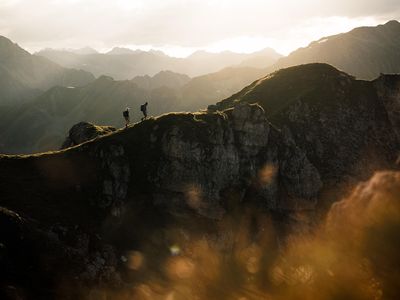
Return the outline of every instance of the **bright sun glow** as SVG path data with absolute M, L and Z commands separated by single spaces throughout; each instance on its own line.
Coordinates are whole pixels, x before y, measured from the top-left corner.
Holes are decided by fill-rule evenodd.
M 53 48 L 80 48 L 89 46 L 103 52 L 117 46 L 145 50 L 160 50 L 171 56 L 185 57 L 197 50 L 206 50 L 212 52 L 229 51 L 247 53 L 261 50 L 268 47 L 286 55 L 298 48 L 306 46 L 312 41 L 330 35 L 345 32 L 359 26 L 374 26 L 399 17 L 400 11 L 392 8 L 392 0 L 383 0 L 378 2 L 370 0 L 335 0 L 318 1 L 314 0 L 290 0 L 277 2 L 270 0 L 233 0 L 229 1 L 205 0 L 117 0 L 113 1 L 93 0 L 0 0 L 0 33 L 17 42 L 23 47 L 32 52 L 48 47 Z
M 284 55 L 287 55 L 298 48 L 307 46 L 312 41 L 328 36 L 349 31 L 356 27 L 365 26 L 377 26 L 381 21 L 372 17 L 358 18 L 352 19 L 344 17 L 331 17 L 329 18 L 317 18 L 309 20 L 300 26 L 289 29 L 287 33 L 288 38 L 284 39 L 272 38 L 265 36 L 242 36 L 226 39 L 201 47 L 184 47 L 176 45 L 165 45 L 161 46 L 145 45 L 134 45 L 130 44 L 121 46 L 135 50 L 136 49 L 147 51 L 152 49 L 162 51 L 168 55 L 176 57 L 186 57 L 194 52 L 198 50 L 205 50 L 211 52 L 215 52 L 230 51 L 240 53 L 252 53 L 269 47 Z M 102 52 L 107 52 L 104 48 Z

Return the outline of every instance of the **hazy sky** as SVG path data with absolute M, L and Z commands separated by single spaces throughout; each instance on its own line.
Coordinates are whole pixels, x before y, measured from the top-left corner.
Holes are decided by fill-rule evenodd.
M 155 48 L 177 56 L 184 56 L 197 49 L 204 49 L 212 51 L 232 50 L 238 52 L 249 52 L 271 47 L 284 54 L 306 45 L 311 41 L 324 36 L 347 31 L 355 27 L 383 23 L 391 19 L 400 19 L 400 0 L 258 0 L 0 0 L 0 35 L 4 35 L 31 51 L 35 51 L 45 47 L 62 48 L 75 48 L 90 46 L 104 51 L 114 46 L 125 46 L 144 49 Z

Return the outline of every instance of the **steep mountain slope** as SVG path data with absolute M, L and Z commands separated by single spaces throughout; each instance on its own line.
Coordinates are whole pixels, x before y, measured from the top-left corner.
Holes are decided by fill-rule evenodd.
M 341 187 L 367 179 L 377 170 L 394 168 L 400 147 L 396 126 L 400 76 L 382 76 L 375 82 L 358 81 L 328 65 L 312 64 L 282 70 L 258 81 L 233 97 L 217 105 L 220 110 L 195 113 L 173 113 L 150 119 L 62 151 L 26 156 L 0 156 L 0 205 L 8 209 L 0 209 L 1 264 L 2 268 L 0 291 L 28 294 L 33 298 L 86 299 L 101 296 L 114 298 L 165 297 L 178 290 L 183 298 L 230 299 L 239 296 L 264 299 L 276 293 L 283 300 L 306 292 L 310 299 L 317 299 L 319 295 L 340 296 L 349 299 L 362 299 L 366 290 L 373 295 L 399 295 L 394 282 L 398 249 L 398 204 L 399 174 L 394 172 L 377 175 L 367 185 L 361 185 L 351 197 L 335 207 L 329 216 L 328 231 L 322 231 L 321 243 L 305 238 L 325 211 L 325 204 L 342 198 Z M 380 281 L 377 290 L 365 289 L 364 280 L 369 287 L 371 279 Z M 287 235 L 301 232 L 299 248 Z M 380 245 L 394 250 L 378 256 Z M 360 224 L 353 214 L 364 216 L 367 222 Z M 372 267 L 362 272 L 357 268 L 366 264 Z M 111 79 L 103 77 L 108 85 L 116 84 Z M 367 239 L 356 240 L 365 231 Z M 249 102 L 257 101 L 267 109 Z
M 179 73 L 186 74 L 191 77 L 203 75 L 209 73 L 216 72 L 224 68 L 235 65 L 248 66 L 260 68 L 265 68 L 271 65 L 278 60 L 281 56 L 273 50 L 269 49 L 249 54 L 240 54 L 227 51 L 219 53 L 210 53 L 203 51 L 196 52 L 186 58 L 177 58 L 168 56 L 159 51 L 142 51 L 138 50 L 134 51 L 128 49 L 118 48 L 114 48 L 114 50 L 106 54 L 79 55 L 66 51 L 54 50 L 48 49 L 38 52 L 37 55 L 43 56 L 63 66 L 82 69 L 89 71 L 97 76 L 104 75 L 110 76 L 118 80 L 127 80 L 137 76 L 147 75 L 151 76 L 163 70 L 168 70 Z
M 281 59 L 272 67 L 268 70 L 272 71 L 291 66 L 302 64 L 317 62 L 330 64 L 344 71 L 361 79 L 373 79 L 379 76 L 380 73 L 400 73 L 400 23 L 397 21 L 391 21 L 385 24 L 374 27 L 362 27 L 354 29 L 350 32 L 327 37 L 321 39 L 313 42 L 307 47 L 298 49 L 288 56 Z
M 190 80 L 187 76 L 170 72 L 161 72 L 153 77 L 137 77 L 130 81 L 116 81 L 109 77 L 103 76 L 87 86 L 79 88 L 54 87 L 30 103 L 13 109 L 9 108 L 1 110 L 4 116 L 0 121 L 0 153 L 31 153 L 58 149 L 71 126 L 83 120 L 95 123 L 109 124 L 117 128 L 123 126 L 122 111 L 127 106 L 131 107 L 131 121 L 138 121 L 142 116 L 139 108 L 142 103 L 149 102 L 149 114 L 154 116 L 173 111 L 196 111 L 237 91 L 263 74 L 262 70 L 250 68 L 231 68 L 212 74 Z
M 34 98 L 39 95 L 42 91 L 40 89 L 36 89 L 29 86 L 21 81 L 17 79 L 13 76 L 4 67 L 0 66 L 0 90 L 1 88 L 0 97 L 1 101 L 0 106 L 4 106 L 14 104 L 19 104 L 27 101 L 30 99 Z
M 357 80 L 329 65 L 323 64 L 309 64 L 283 69 L 267 76 L 255 82 L 238 93 L 214 106 L 209 106 L 210 110 L 222 110 L 243 103 L 258 103 L 265 109 L 268 119 L 300 147 L 306 154 L 308 158 L 320 171 L 323 179 L 336 182 L 338 178 L 350 173 L 358 173 L 367 166 L 380 165 L 392 155 L 396 153 L 399 143 L 396 134 L 398 130 L 395 122 L 395 118 L 391 112 L 400 100 L 399 89 L 400 85 L 399 76 L 390 76 L 384 75 L 375 81 L 370 82 Z M 388 114 L 394 117 L 389 119 Z M 382 93 L 387 90 L 389 94 Z
M 70 69 L 66 69 L 42 57 L 34 56 L 30 54 L 6 38 L 0 36 L 0 88 L 1 98 L 0 105 L 7 105 L 15 102 L 20 103 L 27 99 L 31 99 L 39 94 L 39 90 L 46 90 L 55 85 L 68 86 L 82 86 L 94 80 L 93 75 L 87 72 Z
M 311 43 L 307 47 L 298 49 L 286 57 L 282 57 L 274 51 L 269 49 L 247 55 L 228 52 L 216 54 L 199 51 L 184 59 L 173 58 L 163 55 L 150 52 L 137 51 L 132 53 L 126 51 L 121 55 L 77 55 L 69 52 L 53 50 L 45 50 L 37 53 L 66 67 L 81 68 L 98 75 L 108 75 L 118 79 L 130 79 L 135 76 L 145 74 L 152 75 L 162 70 L 169 70 L 180 73 L 187 74 L 192 77 L 214 72 L 229 66 L 236 65 L 246 67 L 269 68 L 265 73 L 269 73 L 282 68 L 303 64 L 317 62 L 330 64 L 358 78 L 371 80 L 377 77 L 381 73 L 400 73 L 399 57 L 400 49 L 399 39 L 400 33 L 400 23 L 394 20 L 385 24 L 374 27 L 365 27 L 355 28 L 351 32 L 325 37 Z
M 59 149 L 70 127 L 74 124 L 84 120 L 95 123 L 103 123 L 120 127 L 122 123 L 122 110 L 127 106 L 132 107 L 132 120 L 139 117 L 134 110 L 138 109 L 141 103 L 151 95 L 148 91 L 138 88 L 135 84 L 128 81 L 115 81 L 109 77 L 102 76 L 89 85 L 79 88 L 54 87 L 31 102 L 13 111 L 13 119 L 4 126 L 0 140 L 7 152 L 21 152 L 26 153 L 39 151 L 43 149 Z M 161 102 L 154 101 L 154 112 L 161 113 L 157 109 L 163 109 L 163 100 L 170 96 L 165 93 L 164 98 L 153 97 Z M 33 124 L 27 128 L 26 124 Z
M 245 67 L 229 67 L 218 72 L 196 77 L 191 80 L 182 88 L 183 108 L 186 110 L 193 111 L 206 106 L 226 97 L 225 95 L 231 95 L 245 86 L 257 79 L 266 74 L 264 69 Z

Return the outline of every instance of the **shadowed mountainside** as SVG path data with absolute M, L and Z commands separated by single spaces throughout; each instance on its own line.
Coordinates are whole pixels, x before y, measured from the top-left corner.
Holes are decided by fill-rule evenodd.
M 196 111 L 233 93 L 263 75 L 263 70 L 252 68 L 229 68 L 219 72 L 191 79 L 184 75 L 167 71 L 161 72 L 153 77 L 145 76 L 135 78 L 129 81 L 116 81 L 109 77 L 103 76 L 86 86 L 78 88 L 54 87 L 26 105 L 0 110 L 4 117 L 0 121 L 0 153 L 31 153 L 58 149 L 64 139 L 67 132 L 71 126 L 83 120 L 98 124 L 109 124 L 117 128 L 123 126 L 122 111 L 128 105 L 131 109 L 131 121 L 140 121 L 141 115 L 139 108 L 142 103 L 149 101 L 149 114 L 154 116 L 173 111 Z
M 131 81 L 136 84 L 141 88 L 145 89 L 150 90 L 163 87 L 178 89 L 182 88 L 185 84 L 189 82 L 191 78 L 187 75 L 175 73 L 170 71 L 161 71 L 152 77 L 147 75 L 134 77 Z
M 328 177 L 335 181 L 340 174 L 351 172 L 358 173 L 358 169 L 386 160 L 397 151 L 399 143 L 396 137 L 398 117 L 394 116 L 400 97 L 399 91 L 400 81 L 398 75 L 384 75 L 372 82 L 357 80 L 329 65 L 323 64 L 309 64 L 283 69 L 267 76 L 255 82 L 238 93 L 208 108 L 212 110 L 223 110 L 241 103 L 258 103 L 265 109 L 268 119 L 278 128 L 285 132 L 306 154 L 309 159 L 319 170 L 323 170 L 322 177 Z
M 45 57 L 65 67 L 84 69 L 92 73 L 97 76 L 105 75 L 110 76 L 118 80 L 127 80 L 137 76 L 147 75 L 151 76 L 163 70 L 169 70 L 174 72 L 186 74 L 192 77 L 206 74 L 216 72 L 227 67 L 233 66 L 265 68 L 276 62 L 282 56 L 269 48 L 249 54 L 240 54 L 227 51 L 219 53 L 211 53 L 204 51 L 198 51 L 186 58 L 182 58 L 170 57 L 159 51 L 149 51 L 133 50 L 121 48 L 115 48 L 107 54 L 95 54 L 81 55 L 67 51 L 46 49 L 37 53 L 37 55 Z
M 372 175 L 376 170 L 394 168 L 399 149 L 397 135 L 383 103 L 397 101 L 393 88 L 397 86 L 400 78 L 380 79 L 379 84 L 357 81 L 327 65 L 309 65 L 280 71 L 286 79 L 298 73 L 303 79 L 310 70 L 317 73 L 316 78 L 325 78 L 332 88 L 343 87 L 342 79 L 355 89 L 354 97 L 337 97 L 333 104 L 329 98 L 304 97 L 287 103 L 278 113 L 291 116 L 285 126 L 283 117 L 273 114 L 270 119 L 260 105 L 239 101 L 225 111 L 168 114 L 139 123 L 125 130 L 119 130 L 62 151 L 26 156 L 0 156 L 0 205 L 7 208 L 0 211 L 0 222 L 9 234 L 3 234 L 0 261 L 3 269 L 1 291 L 13 295 L 26 294 L 32 297 L 66 299 L 70 297 L 88 299 L 107 294 L 117 299 L 149 299 L 179 291 L 180 295 L 196 294 L 202 299 L 230 299 L 237 295 L 262 298 L 272 293 L 285 299 L 291 293 L 305 294 L 301 287 L 313 295 L 341 293 L 347 299 L 357 299 L 357 293 L 366 293 L 364 286 L 348 289 L 350 283 L 363 283 L 368 277 L 346 272 L 338 263 L 320 266 L 318 245 L 329 247 L 323 240 L 307 251 L 307 244 L 290 252 L 294 244 L 284 240 L 289 233 L 309 233 L 327 209 L 326 202 L 342 198 L 341 184 L 351 185 Z M 309 143 L 308 147 L 295 137 L 302 132 L 293 130 L 291 122 L 297 122 L 304 134 L 313 133 L 303 141 Z M 325 271 L 334 266 L 335 275 L 349 280 L 325 280 Z M 385 293 L 395 291 L 385 272 L 378 280 L 385 283 Z M 337 145 L 340 134 L 352 139 L 351 143 Z M 385 98 L 361 92 L 365 89 L 370 93 L 376 87 Z M 258 87 L 247 87 L 248 91 L 261 87 L 274 77 L 259 81 Z M 313 149 L 320 149 L 325 161 L 319 161 Z M 314 132 L 325 132 L 323 139 L 315 139 Z M 278 129 L 269 120 L 276 120 L 282 129 Z M 304 107 L 315 115 L 304 115 Z M 343 151 L 351 156 L 343 161 Z M 371 300 L 380 290 L 372 290 Z M 366 148 L 369 153 L 368 159 L 363 158 Z M 370 110 L 364 111 L 361 105 L 368 105 Z M 289 252 L 283 251 L 284 244 L 289 246 Z M 308 281 L 310 271 L 315 281 Z M 327 151 L 326 144 L 336 151 Z M 340 246 L 343 240 L 333 240 Z
M 67 86 L 83 86 L 94 80 L 94 76 L 88 72 L 80 70 L 67 69 L 60 66 L 43 57 L 32 55 L 4 37 L 0 36 L 0 106 L 20 104 L 37 96 L 40 92 L 56 85 Z
M 283 68 L 302 64 L 313 63 L 325 63 L 330 64 L 341 70 L 361 79 L 367 79 L 371 80 L 379 76 L 380 73 L 400 73 L 400 23 L 394 20 L 385 24 L 374 27 L 364 27 L 356 28 L 349 32 L 332 36 L 322 38 L 311 43 L 307 47 L 298 49 L 286 57 L 282 58 L 275 64 L 272 67 L 268 68 L 269 72 Z
M 361 27 L 353 29 L 349 32 L 326 37 L 312 42 L 306 47 L 298 49 L 286 57 L 279 58 L 278 54 L 272 50 L 268 49 L 248 55 L 226 52 L 215 54 L 199 51 L 185 59 L 171 58 L 160 53 L 127 50 L 119 55 L 96 54 L 86 55 L 78 55 L 70 52 L 47 49 L 37 53 L 66 67 L 81 68 L 91 72 L 96 75 L 108 75 L 118 79 L 130 79 L 135 76 L 146 74 L 151 75 L 163 70 L 169 70 L 191 76 L 196 76 L 217 71 L 228 66 L 237 65 L 248 67 L 266 68 L 265 74 L 279 69 L 302 64 L 313 63 L 327 63 L 358 78 L 371 80 L 378 77 L 380 73 L 400 73 L 399 60 L 400 46 L 398 37 L 400 33 L 400 22 L 393 20 L 385 24 L 374 27 Z M 112 66 L 111 71 L 108 66 Z

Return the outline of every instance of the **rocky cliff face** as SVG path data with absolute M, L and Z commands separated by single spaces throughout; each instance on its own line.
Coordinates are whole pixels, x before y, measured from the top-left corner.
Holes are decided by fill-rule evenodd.
M 190 243 L 195 235 L 215 241 L 223 251 L 228 251 L 231 240 L 236 240 L 229 230 L 219 231 L 230 217 L 239 220 L 248 213 L 250 206 L 253 212 L 249 222 L 255 239 L 264 235 L 265 216 L 270 216 L 278 235 L 271 240 L 281 240 L 283 228 L 291 230 L 310 229 L 309 225 L 318 220 L 309 216 L 323 211 L 324 205 L 341 198 L 339 187 L 361 181 L 377 170 L 394 168 L 399 148 L 396 123 L 397 87 L 398 77 L 392 77 L 389 85 L 383 77 L 373 83 L 356 80 L 326 65 L 309 65 L 283 71 L 261 80 L 206 112 L 169 114 L 146 120 L 126 129 L 92 139 L 79 146 L 57 152 L 28 156 L 0 156 L 0 189 L 2 193 L 0 205 L 16 212 L 20 217 L 7 212 L 18 223 L 19 218 L 35 220 L 37 226 L 47 234 L 54 235 L 62 250 L 80 251 L 80 246 L 71 246 L 64 236 L 71 232 L 73 245 L 79 244 L 80 236 L 89 236 L 90 251 L 83 251 L 83 269 L 72 274 L 91 274 L 88 286 L 96 285 L 103 272 L 114 278 L 132 276 L 137 281 L 137 272 L 118 267 L 128 261 L 126 250 L 140 249 L 155 259 L 146 268 L 147 272 L 158 272 L 170 253 L 179 252 L 174 243 Z M 72 133 L 74 144 L 92 137 L 92 127 L 80 124 L 76 139 Z M 62 279 L 71 282 L 72 275 L 68 274 Z M 38 271 L 46 272 L 42 265 Z
M 221 202 L 221 196 L 224 190 L 237 185 L 243 192 L 256 181 L 259 194 L 264 194 L 262 205 L 266 208 L 277 209 L 280 205 L 278 193 L 280 185 L 286 186 L 289 196 L 307 201 L 316 196 L 321 186 L 318 172 L 296 146 L 294 141 L 281 140 L 278 132 L 270 133 L 273 129 L 268 121 L 262 108 L 257 105 L 244 104 L 220 113 L 187 115 L 186 126 L 174 125 L 162 132 L 158 133 L 161 140 L 157 141 L 156 133 L 150 136 L 156 146 L 162 150 L 160 154 L 163 163 L 159 164 L 150 177 L 152 185 L 159 191 L 156 195 L 156 200 L 174 207 L 187 204 L 207 216 L 217 216 L 221 211 L 218 207 L 224 206 Z M 270 172 L 270 178 L 262 179 L 262 172 Z M 301 187 L 308 184 L 313 185 L 307 192 Z
M 153 203 L 175 210 L 190 208 L 207 217 L 217 218 L 225 210 L 224 193 L 233 188 L 240 190 L 244 202 L 250 194 L 265 209 L 296 211 L 300 209 L 313 209 L 320 194 L 341 183 L 361 180 L 367 178 L 377 169 L 392 168 L 398 155 L 399 141 L 396 135 L 396 114 L 398 77 L 383 77 L 374 82 L 357 81 L 327 65 L 315 64 L 286 69 L 254 83 L 240 93 L 218 104 L 215 111 L 190 114 L 171 114 L 137 124 L 131 128 L 100 138 L 64 153 L 27 158 L 27 162 L 34 165 L 33 171 L 45 168 L 36 183 L 42 185 L 49 180 L 67 180 L 60 176 L 54 176 L 53 165 L 67 165 L 71 173 L 68 184 L 75 185 L 76 193 L 101 210 L 119 215 L 126 203 L 144 195 Z M 74 145 L 110 130 L 82 123 L 72 127 L 69 138 Z M 4 157 L 0 162 L 8 167 L 14 168 L 15 157 Z M 5 177 L 3 186 L 15 185 L 15 181 Z M 84 178 L 79 174 L 81 168 L 86 168 L 82 173 L 91 175 Z M 76 162 L 85 161 L 82 165 Z
M 392 126 L 396 133 L 398 140 L 400 140 L 400 82 L 399 75 L 382 75 L 374 81 L 374 85 L 377 92 L 378 97 L 385 107 L 390 121 Z
M 84 122 L 80 122 L 71 128 L 68 135 L 66 139 L 62 145 L 61 149 L 63 149 L 77 145 L 100 136 L 114 132 L 116 129 L 111 126 L 100 126 L 94 125 L 90 123 Z
M 51 274 L 59 281 L 66 281 L 70 285 L 78 285 L 77 292 L 81 298 L 87 289 L 104 284 L 108 287 L 121 285 L 121 270 L 118 266 L 127 248 L 134 244 L 148 245 L 148 239 L 157 231 L 180 218 L 189 218 L 196 223 L 195 219 L 211 224 L 216 224 L 232 209 L 231 198 L 232 190 L 238 202 L 233 207 L 255 205 L 265 212 L 285 210 L 291 212 L 304 208 L 313 209 L 322 184 L 318 170 L 311 163 L 289 134 L 278 132 L 268 121 L 264 111 L 259 105 L 243 103 L 231 109 L 216 113 L 172 114 L 145 121 L 125 130 L 89 141 L 78 147 L 71 148 L 58 153 L 24 157 L 2 156 L 0 160 L 2 171 L 0 185 L 4 195 L 0 204 L 19 213 L 21 217 L 12 212 L 4 211 L 4 219 L 13 220 L 12 224 L 28 237 L 28 243 L 25 247 L 19 242 L 3 240 L 8 254 L 12 247 L 32 249 L 32 259 L 36 261 L 39 251 L 44 258 L 43 263 L 32 267 L 39 274 Z M 27 289 L 26 285 L 33 273 L 27 272 L 17 281 L 13 281 L 11 273 L 22 268 L 18 262 L 20 255 L 18 251 L 14 256 L 6 254 L 0 262 L 11 260 L 6 273 L 6 279 L 20 286 L 6 293 L 18 293 Z M 28 216 L 40 222 L 29 225 L 34 231 L 26 233 L 24 218 Z M 59 292 L 53 281 L 37 284 L 40 289 L 56 288 L 52 292 Z M 47 260 L 64 261 L 52 269 L 46 269 Z M 84 130 L 80 130 L 78 137 L 88 136 Z M 90 126 L 78 126 L 75 127 L 92 131 Z M 44 296 L 28 289 L 35 297 Z M 35 239 L 42 246 L 33 246 Z M 162 247 L 159 255 L 166 255 Z M 18 239 L 19 233 L 11 233 Z
M 193 209 L 206 217 L 217 218 L 224 212 L 223 194 L 225 190 L 236 186 L 244 194 L 248 188 L 255 189 L 260 194 L 259 203 L 265 208 L 276 209 L 285 207 L 290 210 L 297 208 L 281 203 L 280 198 L 295 200 L 296 204 L 308 206 L 314 201 L 322 185 L 318 171 L 310 162 L 288 132 L 280 132 L 273 128 L 267 119 L 264 111 L 259 105 L 243 103 L 231 109 L 216 113 L 172 114 L 149 120 L 105 138 L 90 142 L 75 150 L 79 154 L 86 155 L 95 161 L 98 182 L 94 184 L 97 188 L 95 194 L 99 195 L 95 204 L 99 208 L 119 214 L 124 204 L 135 198 L 136 194 L 143 193 L 152 198 L 154 203 L 175 211 L 182 209 Z M 92 137 L 92 128 L 78 124 L 71 129 L 72 139 L 85 141 L 87 136 Z M 76 135 L 77 128 L 81 129 Z
M 399 100 L 398 95 L 398 85 L 400 81 L 400 75 L 383 75 L 374 82 L 356 80 L 350 76 L 325 64 L 312 64 L 280 70 L 254 83 L 240 92 L 210 108 L 212 110 L 225 109 L 244 102 L 251 103 L 258 103 L 265 109 L 267 116 L 275 126 L 292 137 L 297 145 L 318 170 L 325 184 L 336 184 L 345 178 L 366 179 L 378 168 L 390 168 L 395 160 L 399 149 L 399 140 L 396 134 L 398 127 L 395 117 Z

